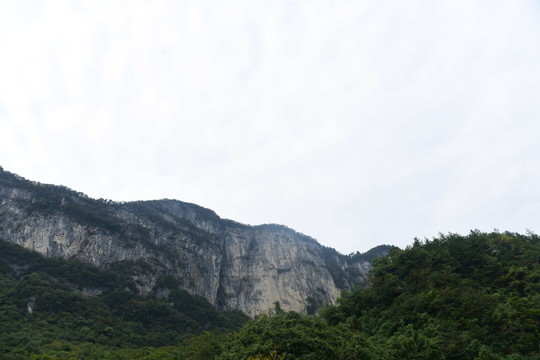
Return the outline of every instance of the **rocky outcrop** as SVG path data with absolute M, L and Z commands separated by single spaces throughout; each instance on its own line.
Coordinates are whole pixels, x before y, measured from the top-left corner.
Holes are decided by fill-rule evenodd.
M 74 258 L 103 268 L 124 267 L 141 293 L 168 291 L 161 278 L 173 279 L 183 288 L 191 293 L 203 296 L 221 310 L 239 309 L 252 316 L 272 309 L 276 300 L 285 308 L 308 313 L 321 304 L 334 301 L 342 288 L 350 288 L 361 282 L 370 266 L 371 259 L 360 255 L 344 256 L 331 249 L 323 247 L 311 238 L 279 225 L 250 226 L 219 218 L 213 211 L 195 205 L 172 200 L 120 203 L 92 199 L 64 187 L 39 184 L 0 169 L 0 237 L 50 257 Z

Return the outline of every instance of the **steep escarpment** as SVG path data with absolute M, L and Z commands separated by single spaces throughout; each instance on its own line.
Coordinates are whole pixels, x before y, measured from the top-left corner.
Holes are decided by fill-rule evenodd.
M 0 168 L 0 237 L 50 257 L 72 258 L 104 268 L 122 268 L 133 279 L 140 293 L 147 293 L 153 290 L 167 292 L 167 282 L 161 279 L 173 279 L 182 288 L 193 294 L 204 296 L 211 303 L 223 310 L 239 309 L 251 315 L 266 311 L 278 300 L 284 308 L 308 313 L 324 303 L 333 302 L 341 289 L 349 289 L 362 282 L 372 260 L 368 254 L 342 255 L 331 249 L 323 247 L 311 238 L 281 225 L 250 226 L 222 219 L 212 211 L 196 205 L 173 200 L 143 201 L 124 203 L 93 199 L 65 187 L 41 184 L 29 181 Z M 381 254 L 387 251 L 388 247 L 381 247 Z

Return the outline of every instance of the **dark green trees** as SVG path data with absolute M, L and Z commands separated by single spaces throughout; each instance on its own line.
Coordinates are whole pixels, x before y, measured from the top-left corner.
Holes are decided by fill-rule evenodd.
M 192 297 L 178 289 L 171 290 L 168 301 L 173 303 L 172 308 L 153 296 L 144 298 L 117 289 L 97 298 L 84 298 L 56 280 L 63 276 L 57 273 L 54 278 L 43 270 L 21 276 L 13 274 L 13 255 L 8 262 L 0 262 L 0 316 L 0 357 L 27 358 L 33 353 L 49 358 L 174 359 L 316 359 L 464 359 L 535 360 L 539 358 L 540 327 L 540 238 L 535 234 L 485 233 L 475 231 L 467 236 L 451 234 L 424 241 L 416 240 L 413 245 L 403 250 L 395 248 L 386 256 L 375 261 L 370 276 L 370 287 L 343 292 L 335 305 L 325 306 L 316 317 L 283 311 L 278 303 L 271 314 L 262 315 L 248 322 L 235 333 L 207 333 L 191 337 L 179 336 L 175 326 L 202 330 L 197 319 L 232 329 L 243 321 L 240 314 L 215 314 L 204 299 Z M 72 272 L 91 279 L 105 275 L 81 269 Z M 28 315 L 27 304 L 32 296 L 36 297 L 35 312 Z M 170 279 L 162 279 L 171 289 Z
M 415 240 L 413 245 L 404 250 L 393 248 L 387 256 L 375 260 L 370 276 L 370 287 L 343 292 L 336 305 L 326 306 L 315 318 L 290 312 L 276 311 L 274 315 L 264 315 L 250 322 L 224 345 L 220 359 L 245 358 L 274 351 L 288 359 L 512 359 L 538 359 L 540 336 L 540 238 L 534 234 L 492 233 L 488 234 L 475 231 L 467 236 L 452 234 L 427 241 Z
M 480 356 L 530 358 L 538 356 L 540 336 L 540 241 L 537 235 L 524 236 L 517 234 L 481 233 L 476 231 L 467 236 L 452 234 L 425 242 L 415 241 L 414 245 L 404 250 L 392 249 L 388 256 L 375 261 L 369 288 L 344 293 L 336 306 L 327 307 L 321 314 L 330 324 L 351 323 L 356 330 L 365 334 L 375 343 L 386 349 L 385 358 L 406 358 L 405 353 L 414 351 L 416 358 L 474 359 Z

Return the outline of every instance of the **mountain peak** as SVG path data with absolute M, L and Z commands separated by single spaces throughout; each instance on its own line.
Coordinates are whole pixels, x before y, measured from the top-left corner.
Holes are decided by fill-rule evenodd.
M 168 199 L 119 203 L 100 199 L 96 200 L 63 186 L 40 184 L 2 170 L 0 177 L 0 237 L 50 257 L 73 258 L 103 268 L 123 266 L 141 293 L 151 292 L 162 277 L 174 278 L 181 288 L 206 298 L 212 304 L 223 310 L 240 309 L 251 316 L 274 308 L 274 302 L 279 301 L 283 309 L 309 312 L 325 303 L 333 303 L 342 289 L 350 289 L 363 282 L 373 258 L 385 253 L 387 247 L 376 248 L 363 255 L 345 256 L 332 249 L 323 247 L 312 238 L 282 225 L 270 224 L 251 226 L 220 218 L 214 211 L 194 204 Z

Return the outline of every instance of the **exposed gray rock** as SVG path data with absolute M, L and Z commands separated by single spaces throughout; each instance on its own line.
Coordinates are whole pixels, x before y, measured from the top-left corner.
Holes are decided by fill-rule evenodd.
M 372 260 L 361 255 L 345 256 L 322 246 L 311 238 L 279 225 L 250 226 L 219 218 L 213 211 L 195 205 L 172 200 L 122 203 L 92 199 L 64 187 L 40 184 L 23 179 L 0 168 L 0 237 L 50 257 L 74 258 L 101 267 L 129 265 L 132 277 L 140 292 L 144 294 L 156 289 L 161 294 L 166 294 L 168 289 L 157 289 L 156 284 L 163 276 L 171 276 L 179 282 L 180 286 L 191 293 L 203 296 L 222 310 L 239 309 L 252 316 L 272 309 L 278 300 L 284 310 L 308 311 L 310 306 L 334 302 L 341 289 L 353 287 L 362 281 Z

